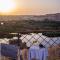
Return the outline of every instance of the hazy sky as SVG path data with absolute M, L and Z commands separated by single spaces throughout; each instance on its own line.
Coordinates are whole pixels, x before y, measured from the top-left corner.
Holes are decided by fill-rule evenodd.
M 18 3 L 20 3 L 18 7 L 20 7 L 16 10 L 15 14 L 34 14 L 32 15 L 37 14 L 42 14 L 55 13 L 59 13 L 60 11 L 60 0 L 16 0 L 20 2 Z
M 27 14 L 29 15 L 34 14 L 32 15 L 37 14 L 37 15 L 44 14 L 55 13 L 59 13 L 60 11 L 60 0 L 15 0 L 15 1 L 17 4 L 17 6 L 15 10 L 11 13 L 9 14 L 17 14 L 21 15 L 22 14 L 26 15 Z

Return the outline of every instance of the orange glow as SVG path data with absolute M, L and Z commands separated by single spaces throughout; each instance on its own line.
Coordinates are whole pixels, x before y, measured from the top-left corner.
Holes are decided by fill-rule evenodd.
M 40 15 L 54 13 L 58 12 L 59 14 L 60 11 L 59 5 L 60 6 L 59 4 L 60 0 L 55 0 L 57 1 L 53 0 L 45 0 L 47 1 L 41 0 L 0 0 L 0 15 Z
M 5 14 L 9 14 L 15 10 L 17 5 L 15 1 L 13 0 L 0 0 L 0 14 L 4 15 Z

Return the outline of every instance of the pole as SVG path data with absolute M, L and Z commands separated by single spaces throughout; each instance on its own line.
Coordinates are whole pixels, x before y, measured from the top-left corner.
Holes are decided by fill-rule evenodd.
M 22 36 L 19 35 L 19 32 L 17 37 L 18 37 L 17 43 L 18 41 L 18 51 L 17 56 L 18 54 L 17 58 L 18 56 L 17 60 L 20 60 L 20 39 L 18 39 Z

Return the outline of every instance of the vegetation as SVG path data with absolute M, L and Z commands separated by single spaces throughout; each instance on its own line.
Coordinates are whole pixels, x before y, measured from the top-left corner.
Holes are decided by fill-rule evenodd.
M 59 31 L 60 27 L 60 21 L 46 21 L 48 20 L 40 21 L 28 20 L 25 20 L 21 21 L 10 21 L 4 22 L 3 21 L 4 25 L 0 25 L 0 31 L 2 32 L 6 32 L 4 31 L 9 32 L 15 32 L 19 31 L 32 30 L 36 30 L 45 29 L 49 29 L 47 30 L 52 29 L 57 30 L 58 29 Z
M 38 21 L 32 20 L 27 20 L 13 21 L 3 21 L 4 24 L 2 26 L 0 23 L 0 32 L 8 32 L 6 33 L 11 32 L 19 32 L 23 31 L 21 32 L 28 31 L 37 30 L 35 31 L 40 30 L 48 30 L 46 31 L 51 30 L 60 30 L 60 21 L 53 21 L 46 19 L 44 21 L 40 21 L 36 20 Z M 58 36 L 59 34 L 60 36 L 60 33 L 58 34 L 58 31 L 57 34 Z M 1 20 L 0 22 L 1 24 Z M 56 34 L 57 33 L 55 33 L 55 34 Z M 52 34 L 51 33 L 51 35 L 52 35 Z
M 42 34 L 49 37 L 60 37 L 60 32 L 43 32 Z

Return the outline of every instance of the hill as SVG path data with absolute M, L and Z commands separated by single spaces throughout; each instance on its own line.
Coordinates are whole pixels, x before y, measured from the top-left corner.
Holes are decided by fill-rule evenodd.
M 38 31 L 36 30 L 41 31 L 45 30 L 44 31 L 46 30 L 49 31 L 50 30 L 55 32 L 50 33 L 52 32 L 46 32 L 48 33 L 43 32 L 43 36 L 44 35 L 48 36 L 47 35 L 50 37 L 51 36 L 56 36 L 54 35 L 60 36 L 60 13 L 55 13 L 57 14 L 53 14 L 39 15 L 40 16 L 34 15 L 36 16 L 32 15 L 16 15 L 12 16 L 14 15 L 8 16 L 0 16 L 0 32 L 21 32 L 22 30 L 23 34 L 25 30 L 26 32 L 29 31 L 27 32 L 31 31 L 35 31 L 33 30 Z M 58 30 L 59 32 L 54 31 L 54 30 Z M 1 34 L 1 36 L 2 36 L 2 35 Z
M 2 26 L 2 24 L 0 24 L 0 31 L 9 32 L 7 31 L 14 32 L 24 31 L 37 30 L 60 30 L 60 21 L 50 21 L 45 19 L 44 21 L 38 21 L 32 20 L 28 20 L 16 21 L 6 21 L 8 22 L 4 21 Z M 0 21 L 0 23 L 1 23 L 1 22 Z
M 34 20 L 39 21 L 37 20 L 41 21 L 47 19 L 51 20 L 52 22 L 52 20 L 55 21 L 60 21 L 60 13 L 55 13 L 57 14 L 52 14 L 40 15 L 0 15 L 0 21 L 14 21 L 27 20 Z

